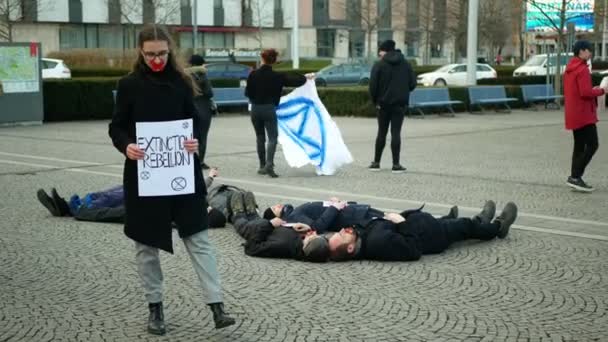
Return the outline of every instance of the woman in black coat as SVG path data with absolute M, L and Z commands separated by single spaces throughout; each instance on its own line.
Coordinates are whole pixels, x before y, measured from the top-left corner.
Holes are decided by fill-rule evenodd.
M 207 147 L 208 135 L 213 115 L 216 110 L 213 100 L 213 92 L 210 81 L 207 76 L 206 68 L 204 67 L 205 61 L 202 56 L 194 54 L 191 57 L 189 62 L 192 67 L 188 69 L 198 86 L 200 90 L 200 94 L 194 98 L 194 103 L 199 115 L 200 124 L 199 157 L 202 169 L 209 169 L 209 166 L 205 163 L 206 147 Z
M 142 197 L 138 194 L 138 169 L 137 162 L 146 156 L 136 143 L 136 122 L 159 122 L 193 118 L 195 138 L 184 141 L 184 147 L 190 154 L 198 151 L 198 120 L 192 97 L 200 91 L 192 79 L 177 62 L 172 50 L 173 44 L 167 32 L 161 27 L 155 25 L 145 27 L 138 36 L 139 54 L 132 72 L 119 81 L 115 109 L 109 128 L 109 134 L 115 147 L 126 156 L 123 175 L 126 213 L 124 232 L 127 236 L 135 241 L 137 266 L 149 305 L 148 333 L 161 335 L 166 332 L 162 304 L 162 276 L 158 248 L 172 253 L 172 222 L 176 224 L 192 261 L 195 270 L 208 296 L 207 301 L 213 312 L 216 328 L 232 325 L 236 322 L 223 312 L 222 296 L 215 256 L 207 235 L 206 191 L 198 158 L 194 155 L 194 165 L 195 193 L 186 195 Z

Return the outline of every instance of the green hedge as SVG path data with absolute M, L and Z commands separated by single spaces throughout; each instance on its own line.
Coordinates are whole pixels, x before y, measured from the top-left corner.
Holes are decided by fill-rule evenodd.
M 86 68 L 71 68 L 71 74 L 73 78 L 92 77 L 121 77 L 129 73 L 132 69 L 110 68 L 105 68 L 101 67 L 95 68 L 88 67 Z
M 112 90 L 116 88 L 117 78 L 81 78 L 69 80 L 44 80 L 44 121 L 53 121 L 84 120 L 95 119 L 111 119 L 113 108 Z M 370 100 L 367 87 L 338 87 L 318 88 L 318 94 L 332 115 L 341 116 L 374 117 L 377 113 Z M 449 89 L 451 99 L 463 101 L 463 105 L 454 106 L 455 111 L 467 111 L 468 93 L 466 87 L 453 87 Z M 514 108 L 523 107 L 521 91 L 519 85 L 506 85 L 507 96 L 519 99 L 517 102 L 509 104 Z M 596 77 L 593 82 L 598 84 L 601 79 Z
M 78 78 L 80 79 L 62 80 L 44 80 L 43 84 L 44 98 L 44 121 L 61 121 L 76 120 L 105 119 L 111 117 L 113 109 L 113 103 L 112 90 L 116 89 L 117 78 Z

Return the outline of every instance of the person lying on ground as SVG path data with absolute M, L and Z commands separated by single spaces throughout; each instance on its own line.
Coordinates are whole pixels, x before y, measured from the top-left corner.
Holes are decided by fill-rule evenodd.
M 37 189 L 37 197 L 40 203 L 55 217 L 70 216 L 82 221 L 114 223 L 124 223 L 125 216 L 124 197 L 124 190 L 122 185 L 101 191 L 88 193 L 82 197 L 77 194 L 72 195 L 68 201 L 61 197 L 55 188 L 52 188 L 50 195 L 42 189 Z M 208 205 L 209 225 L 212 228 L 217 228 L 224 227 L 226 222 L 226 217 L 221 211 Z M 219 174 L 218 168 L 211 168 L 205 180 L 206 187 L 210 187 L 215 179 Z M 210 192 L 208 196 L 213 194 L 214 196 L 215 192 Z M 214 202 L 209 199 L 207 201 Z
M 487 241 L 497 238 L 504 239 L 508 234 L 511 226 L 517 218 L 517 206 L 512 202 L 507 203 L 500 215 L 493 220 L 496 209 L 494 201 L 487 201 L 482 211 L 477 215 L 471 218 L 435 218 L 430 214 L 420 211 L 405 215 L 394 213 L 388 213 L 382 218 L 375 218 L 351 228 L 345 228 L 336 233 L 326 233 L 329 244 L 331 260 L 364 259 L 390 261 L 412 261 L 420 259 L 421 255 L 440 253 L 447 249 L 454 242 L 472 239 Z
M 276 204 L 266 209 L 263 215 L 265 219 L 270 220 L 276 217 L 281 219 L 289 223 L 299 222 L 308 224 L 313 229 L 320 234 L 327 232 L 336 232 L 343 228 L 352 227 L 361 222 L 365 222 L 374 218 L 383 218 L 385 215 L 384 211 L 374 208 L 368 204 L 362 204 L 355 202 L 347 202 L 335 197 L 331 197 L 328 201 L 318 201 L 305 203 L 295 207 L 290 204 Z M 458 207 L 454 206 L 446 218 L 456 218 L 458 215 Z M 410 212 L 421 210 L 424 206 L 417 209 L 403 211 L 406 215 Z

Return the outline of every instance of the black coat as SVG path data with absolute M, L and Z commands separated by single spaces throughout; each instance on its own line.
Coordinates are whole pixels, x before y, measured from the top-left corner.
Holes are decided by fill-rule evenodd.
M 306 83 L 306 79 L 304 75 L 295 74 L 281 73 L 273 71 L 271 65 L 262 65 L 259 69 L 255 70 L 249 74 L 245 91 L 245 96 L 247 96 L 252 104 L 259 105 L 271 104 L 275 106 L 279 104 L 282 93 L 283 87 L 298 87 Z
M 382 59 L 374 64 L 370 74 L 369 91 L 373 103 L 378 106 L 405 106 L 409 105 L 409 93 L 415 89 L 416 85 L 416 77 L 410 65 L 401 53 L 397 51 L 393 51 L 387 53 Z
M 414 212 L 407 216 L 406 220 L 398 225 L 386 220 L 374 220 L 363 226 L 359 226 L 357 230 L 362 241 L 361 248 L 357 256 L 358 258 L 374 260 L 395 261 L 409 261 L 418 260 L 422 254 L 430 254 L 439 253 L 445 250 L 449 245 L 445 228 L 441 225 L 440 221 L 428 213 L 420 212 Z
M 329 231 L 338 231 L 343 228 L 350 227 L 369 219 L 373 216 L 378 216 L 379 211 L 374 209 L 367 205 L 353 203 L 348 205 L 343 210 L 338 210 L 332 206 L 323 206 L 323 202 L 309 202 L 296 207 L 284 220 L 290 223 L 297 223 L 299 222 L 308 224 L 320 234 Z
M 162 73 L 153 73 L 146 65 L 140 65 L 136 71 L 119 80 L 116 103 L 112 120 L 109 126 L 109 133 L 115 147 L 126 156 L 126 148 L 128 144 L 136 142 L 135 122 L 156 122 L 193 118 L 194 125 L 193 130 L 195 138 L 200 138 L 198 132 L 198 120 L 193 102 L 192 90 L 183 78 L 169 66 Z M 195 153 L 194 158 L 195 193 L 186 195 L 149 197 L 140 197 L 138 193 L 137 162 L 127 158 L 124 163 L 123 180 L 125 195 L 126 216 L 124 229 L 127 236 L 138 242 L 172 253 L 172 221 L 177 225 L 180 237 L 184 238 L 199 232 L 207 228 L 206 191 L 198 157 Z
M 188 69 L 188 70 L 192 75 L 198 85 L 200 89 L 201 93 L 200 95 L 195 97 L 194 100 L 195 105 L 201 117 L 201 120 L 211 120 L 214 111 L 213 106 L 214 106 L 212 100 L 213 96 L 213 92 L 211 84 L 207 76 L 206 69 L 203 67 L 193 67 Z
M 244 245 L 244 250 L 247 255 L 258 257 L 275 258 L 284 258 L 302 260 L 304 259 L 303 248 L 303 241 L 301 235 L 291 228 L 281 227 L 274 228 L 268 220 L 260 219 L 247 222 L 247 226 L 242 229 L 247 234 L 242 234 L 247 240 Z

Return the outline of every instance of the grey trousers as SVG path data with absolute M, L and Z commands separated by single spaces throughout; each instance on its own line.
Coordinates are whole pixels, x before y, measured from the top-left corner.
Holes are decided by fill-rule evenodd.
M 184 244 L 189 255 L 194 269 L 204 290 L 205 290 L 206 304 L 223 302 L 220 281 L 214 249 L 210 243 L 207 230 L 205 230 L 183 239 Z M 157 303 L 163 301 L 163 278 L 160 261 L 158 248 L 135 242 L 136 256 L 136 261 L 139 275 L 143 284 L 146 299 L 150 303 Z

